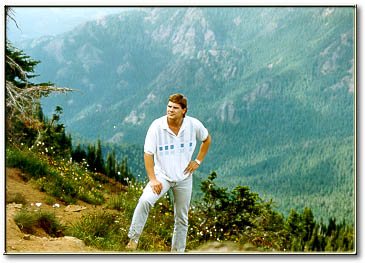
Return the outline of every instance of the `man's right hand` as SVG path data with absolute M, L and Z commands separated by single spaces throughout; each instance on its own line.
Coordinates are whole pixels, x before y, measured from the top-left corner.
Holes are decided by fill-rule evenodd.
M 157 180 L 152 180 L 150 181 L 150 185 L 151 187 L 153 192 L 158 195 L 160 194 L 163 187 L 161 182 Z

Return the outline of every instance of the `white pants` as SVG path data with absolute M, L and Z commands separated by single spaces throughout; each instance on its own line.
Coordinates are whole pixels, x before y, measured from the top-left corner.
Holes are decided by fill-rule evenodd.
M 189 176 L 181 182 L 170 182 L 156 175 L 156 179 L 162 183 L 163 188 L 160 194 L 154 194 L 149 184 L 145 187 L 136 207 L 134 213 L 128 235 L 129 238 L 137 242 L 142 232 L 150 210 L 158 199 L 166 193 L 171 187 L 174 201 L 174 229 L 173 233 L 171 251 L 184 252 L 186 244 L 186 240 L 188 228 L 188 214 L 192 190 L 192 176 Z

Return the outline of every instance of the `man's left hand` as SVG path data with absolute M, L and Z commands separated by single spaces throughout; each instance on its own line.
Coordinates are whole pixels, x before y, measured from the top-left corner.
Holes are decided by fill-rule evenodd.
M 199 164 L 195 161 L 191 161 L 185 169 L 184 172 L 184 174 L 189 174 L 189 177 L 199 166 Z

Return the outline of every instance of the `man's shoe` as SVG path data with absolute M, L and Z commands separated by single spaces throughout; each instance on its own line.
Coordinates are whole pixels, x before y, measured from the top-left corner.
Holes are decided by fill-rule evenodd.
M 127 245 L 126 248 L 128 250 L 133 250 L 133 251 L 137 249 L 138 244 L 133 240 L 131 239 Z

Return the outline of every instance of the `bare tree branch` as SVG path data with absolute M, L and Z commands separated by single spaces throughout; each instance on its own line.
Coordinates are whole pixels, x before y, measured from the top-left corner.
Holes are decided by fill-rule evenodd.
M 12 8 L 8 7 L 7 6 L 5 10 L 6 14 L 6 17 L 12 20 L 15 24 L 18 29 L 20 29 L 20 28 L 17 23 L 13 16 L 14 16 L 14 10 Z

